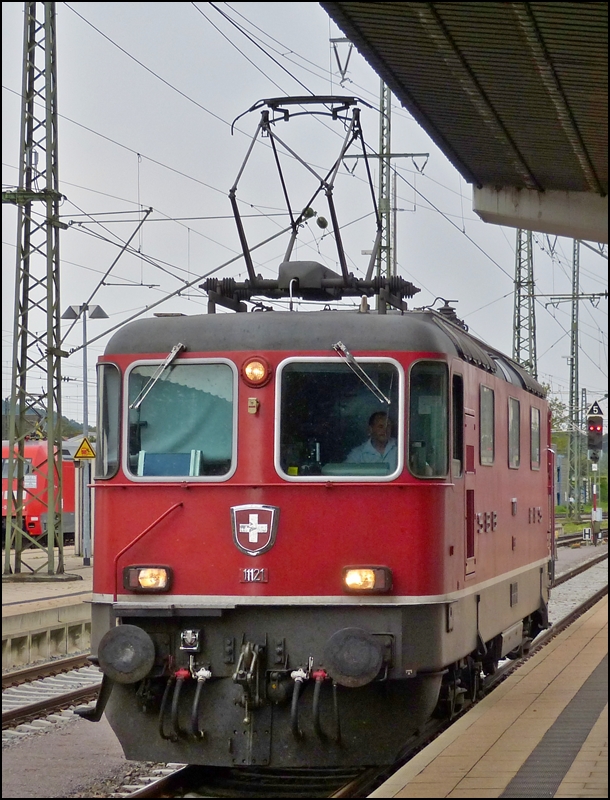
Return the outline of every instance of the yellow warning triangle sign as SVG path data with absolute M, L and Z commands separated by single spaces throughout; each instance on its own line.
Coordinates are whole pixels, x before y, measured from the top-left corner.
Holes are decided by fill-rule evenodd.
M 95 453 L 87 437 L 84 437 L 73 457 L 75 459 L 86 459 L 95 458 Z

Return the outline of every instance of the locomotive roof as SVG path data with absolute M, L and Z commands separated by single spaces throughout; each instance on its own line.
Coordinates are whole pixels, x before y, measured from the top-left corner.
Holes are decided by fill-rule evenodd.
M 328 351 L 330 356 L 334 353 L 332 345 L 341 340 L 353 354 L 363 351 L 419 351 L 445 354 L 458 357 L 540 396 L 544 396 L 544 389 L 532 376 L 508 357 L 477 339 L 437 311 L 431 310 L 400 312 L 391 311 L 386 314 L 326 310 L 306 312 L 275 311 L 269 312 L 207 314 L 188 316 L 172 316 L 137 320 L 124 326 L 110 339 L 104 355 L 169 353 L 176 343 L 182 343 L 188 352 L 207 352 L 272 350 L 285 351 Z

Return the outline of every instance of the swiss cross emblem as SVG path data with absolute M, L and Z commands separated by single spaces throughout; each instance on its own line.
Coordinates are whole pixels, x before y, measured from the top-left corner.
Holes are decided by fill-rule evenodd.
M 239 550 L 251 556 L 256 556 L 270 549 L 274 545 L 279 517 L 279 507 L 264 505 L 243 505 L 231 507 L 231 518 L 234 542 Z

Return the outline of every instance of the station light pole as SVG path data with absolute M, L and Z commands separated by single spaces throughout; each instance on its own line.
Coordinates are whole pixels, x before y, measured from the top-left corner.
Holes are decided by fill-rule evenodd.
M 99 319 L 108 318 L 106 312 L 98 305 L 91 305 L 85 303 L 79 306 L 75 305 L 70 306 L 62 315 L 62 319 L 68 319 L 75 320 L 82 316 L 83 329 L 83 438 L 88 437 L 89 430 L 88 411 L 88 374 L 87 351 L 87 316 L 91 319 Z M 90 496 L 91 467 L 89 459 L 82 459 L 80 465 L 80 500 L 79 519 L 81 523 L 81 529 L 83 556 L 83 564 L 88 567 L 91 563 L 91 529 Z

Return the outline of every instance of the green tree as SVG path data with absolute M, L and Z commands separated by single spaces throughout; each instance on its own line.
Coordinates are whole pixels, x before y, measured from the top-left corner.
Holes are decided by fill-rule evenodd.
M 551 433 L 552 445 L 555 452 L 563 455 L 567 454 L 568 445 L 569 419 L 568 407 L 559 397 L 552 395 L 550 385 L 543 383 L 542 385 L 546 392 L 547 399 L 549 403 L 551 412 Z

